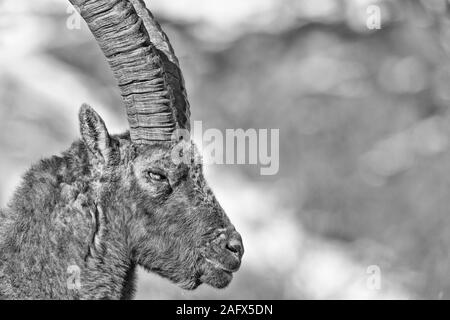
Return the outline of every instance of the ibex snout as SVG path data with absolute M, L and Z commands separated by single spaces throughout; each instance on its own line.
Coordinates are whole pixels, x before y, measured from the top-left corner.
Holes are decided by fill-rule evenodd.
M 241 235 L 237 232 L 235 231 L 230 238 L 227 244 L 226 243 L 226 248 L 230 251 L 240 259 L 241 259 L 244 253 L 244 249 Z
M 244 252 L 244 247 L 241 236 L 234 228 L 228 229 L 230 230 L 224 229 L 218 230 L 218 235 L 209 245 L 210 249 L 205 256 L 204 274 L 202 278 L 202 281 L 215 287 L 222 288 L 228 285 L 231 281 L 233 276 L 232 274 L 238 271 L 241 265 L 242 259 Z
M 219 253 L 223 256 L 219 258 L 220 267 L 225 270 L 229 272 L 237 272 L 240 268 L 242 257 L 244 253 L 244 249 L 241 235 L 237 232 L 233 229 L 233 230 L 229 232 L 223 233 L 219 236 L 219 245 L 221 252 Z

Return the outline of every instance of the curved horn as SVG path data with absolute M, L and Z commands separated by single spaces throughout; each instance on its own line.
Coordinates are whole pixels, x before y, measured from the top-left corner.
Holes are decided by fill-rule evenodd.
M 177 58 L 167 37 L 142 0 L 68 0 L 79 9 L 81 15 L 87 23 L 89 28 L 97 40 L 110 65 L 117 80 L 127 112 L 130 126 L 131 140 L 136 144 L 146 144 L 156 141 L 170 141 L 175 130 L 180 129 L 190 130 L 190 110 L 183 79 Z

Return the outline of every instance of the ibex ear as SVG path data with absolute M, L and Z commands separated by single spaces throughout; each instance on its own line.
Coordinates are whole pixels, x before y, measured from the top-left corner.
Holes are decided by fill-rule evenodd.
M 83 140 L 90 150 L 95 155 L 107 163 L 109 162 L 112 151 L 111 139 L 108 132 L 104 122 L 102 119 L 93 108 L 86 104 L 83 104 L 80 110 L 79 115 L 80 127 L 81 135 Z

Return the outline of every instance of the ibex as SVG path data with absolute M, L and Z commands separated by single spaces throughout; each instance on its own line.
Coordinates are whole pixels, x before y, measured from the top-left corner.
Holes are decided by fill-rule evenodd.
M 183 134 L 190 129 L 190 109 L 179 63 L 169 40 L 142 0 L 69 0 L 79 11 L 97 40 L 113 71 L 122 95 L 130 126 L 129 132 L 119 135 L 110 135 L 101 117 L 90 106 L 82 105 L 79 115 L 81 138 L 61 155 L 40 161 L 26 173 L 21 184 L 6 209 L 0 212 L 0 299 L 128 299 L 133 297 L 136 267 L 140 266 L 170 280 L 185 289 L 193 290 L 203 283 L 219 288 L 226 287 L 240 266 L 244 250 L 241 237 L 226 215 L 204 179 L 199 151 Z M 79 285 L 70 286 L 70 268 L 79 269 Z

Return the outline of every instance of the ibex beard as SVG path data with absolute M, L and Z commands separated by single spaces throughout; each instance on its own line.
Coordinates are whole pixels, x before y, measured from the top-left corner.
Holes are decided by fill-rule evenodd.
M 118 82 L 130 124 L 130 132 L 115 136 L 110 135 L 103 120 L 91 107 L 84 105 L 80 112 L 81 139 L 62 155 L 43 160 L 29 170 L 7 209 L 0 212 L 0 298 L 35 299 L 122 299 L 131 298 L 134 292 L 135 268 L 140 266 L 171 280 L 186 289 L 194 289 L 203 283 L 219 288 L 225 288 L 232 279 L 232 274 L 239 269 L 244 251 L 241 237 L 227 217 L 203 177 L 201 157 L 193 144 L 173 139 L 178 130 L 190 131 L 190 108 L 178 60 L 166 35 L 141 0 L 70 0 L 79 10 L 101 47 Z M 80 270 L 79 289 L 67 284 L 67 270 Z M 179 153 L 188 161 L 174 161 L 173 155 Z

